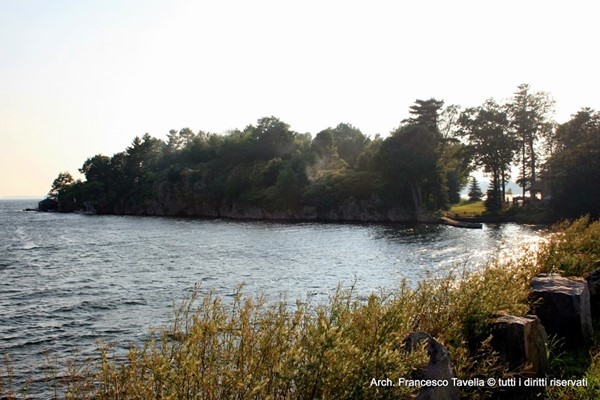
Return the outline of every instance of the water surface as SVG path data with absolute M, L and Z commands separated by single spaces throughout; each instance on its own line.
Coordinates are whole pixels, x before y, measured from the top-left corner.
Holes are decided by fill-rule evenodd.
M 325 301 L 339 284 L 348 286 L 355 281 L 358 293 L 364 295 L 373 291 L 393 289 L 403 278 L 415 283 L 432 273 L 443 273 L 456 265 L 475 269 L 491 256 L 504 252 L 513 255 L 515 246 L 538 241 L 542 232 L 532 227 L 513 224 L 486 225 L 480 230 L 462 229 L 441 225 L 289 223 L 117 216 L 88 216 L 71 214 L 24 212 L 25 207 L 35 207 L 35 201 L 0 201 L 0 354 L 9 354 L 18 381 L 25 376 L 41 379 L 47 351 L 61 358 L 78 352 L 82 356 L 95 354 L 96 340 L 139 343 L 148 333 L 149 328 L 168 324 L 175 303 L 179 303 L 189 292 L 195 283 L 199 283 L 202 291 L 213 291 L 226 298 L 232 295 L 239 284 L 245 283 L 244 292 L 251 295 L 262 294 L 271 301 L 285 296 L 292 302 L 296 299 L 310 299 L 312 303 Z

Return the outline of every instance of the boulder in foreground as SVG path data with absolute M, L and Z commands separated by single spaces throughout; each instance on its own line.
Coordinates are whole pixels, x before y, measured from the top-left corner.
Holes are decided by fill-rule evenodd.
M 424 341 L 426 342 L 426 348 L 429 358 L 429 362 L 424 369 L 415 371 L 411 379 L 428 380 L 446 380 L 450 382 L 455 377 L 450 360 L 448 350 L 440 343 L 434 339 L 426 332 L 413 332 L 404 339 L 404 343 L 406 351 L 411 351 L 415 349 Z M 459 394 L 457 388 L 451 384 L 445 387 L 440 386 L 422 387 L 415 399 L 420 400 L 459 400 Z
M 565 278 L 557 274 L 541 274 L 532 279 L 531 298 L 533 302 L 533 313 L 539 317 L 548 334 L 563 338 L 567 347 L 574 348 L 591 344 L 593 332 L 590 310 L 590 296 L 587 283 L 584 279 Z
M 502 315 L 493 322 L 491 345 L 508 365 L 511 370 L 520 372 L 525 375 L 542 376 L 548 368 L 548 362 L 546 349 L 547 335 L 543 325 L 537 316 L 533 315 L 529 315 L 524 317 L 519 317 L 511 315 Z

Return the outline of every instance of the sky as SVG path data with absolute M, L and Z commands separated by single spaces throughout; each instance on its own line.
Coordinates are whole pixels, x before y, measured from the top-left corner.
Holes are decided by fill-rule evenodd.
M 135 137 L 147 133 L 163 139 L 170 129 L 188 128 L 216 133 L 244 127 L 265 116 L 275 116 L 289 124 L 294 131 L 315 133 L 345 121 L 368 135 L 386 135 L 408 117 L 408 108 L 417 99 L 435 98 L 466 107 L 478 106 L 491 96 L 499 101 L 510 99 L 519 84 L 528 82 L 533 90 L 549 92 L 556 101 L 555 121 L 564 122 L 582 107 L 600 108 L 600 56 L 598 50 L 600 2 L 517 0 L 493 1 L 437 0 L 403 1 L 252 0 L 186 1 L 0 0 L 0 197 L 45 195 L 59 172 L 68 171 L 75 176 L 86 158 L 99 154 L 111 155 L 124 150 Z

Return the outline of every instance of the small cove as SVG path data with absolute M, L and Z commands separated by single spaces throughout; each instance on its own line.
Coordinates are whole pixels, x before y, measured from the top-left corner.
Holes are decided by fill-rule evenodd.
M 442 225 L 294 223 L 114 216 L 88 216 L 71 214 L 22 212 L 24 208 L 34 206 L 31 201 L 0 201 L 0 353 L 10 356 L 17 384 L 25 376 L 43 376 L 46 352 L 50 352 L 60 359 L 78 354 L 85 356 L 95 354 L 97 340 L 114 341 L 126 347 L 129 342 L 138 343 L 146 337 L 150 328 L 167 325 L 173 314 L 173 305 L 181 302 L 195 284 L 199 284 L 202 292 L 212 291 L 221 297 L 230 298 L 240 284 L 244 284 L 243 292 L 251 296 L 262 294 L 271 302 L 285 296 L 291 303 L 298 299 L 317 303 L 326 301 L 339 284 L 348 287 L 354 282 L 359 296 L 382 290 L 393 290 L 404 278 L 414 285 L 429 274 L 444 273 L 455 267 L 476 268 L 492 256 L 499 254 L 512 255 L 518 246 L 539 241 L 544 232 L 534 227 L 514 224 L 486 225 L 480 230 L 461 229 Z

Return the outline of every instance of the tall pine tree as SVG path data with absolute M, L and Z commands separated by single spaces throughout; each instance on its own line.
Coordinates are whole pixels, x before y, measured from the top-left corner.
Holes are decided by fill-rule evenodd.
M 472 177 L 469 187 L 469 193 L 468 191 L 469 201 L 481 201 L 483 194 L 478 182 L 475 177 Z

